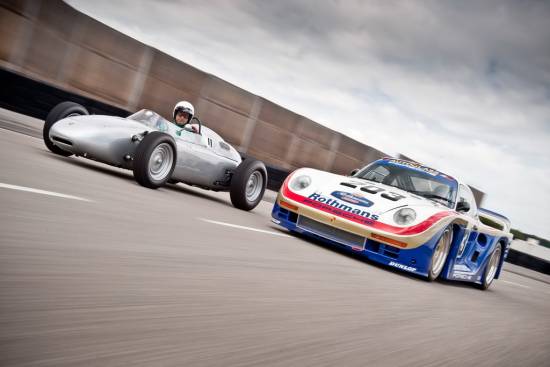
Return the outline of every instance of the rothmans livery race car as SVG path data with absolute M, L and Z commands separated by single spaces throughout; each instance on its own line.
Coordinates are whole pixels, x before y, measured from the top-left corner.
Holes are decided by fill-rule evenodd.
M 498 278 L 511 241 L 510 224 L 507 218 L 489 210 L 481 213 L 484 218 L 497 225 L 490 226 L 483 224 L 471 189 L 465 184 L 447 175 L 418 163 L 390 158 L 384 158 L 353 172 L 351 176 L 343 176 L 308 168 L 298 169 L 288 176 L 280 190 L 272 211 L 272 221 L 290 230 L 355 251 L 376 262 L 425 277 L 430 281 L 439 278 L 477 283 L 481 289 L 487 289 L 494 279 Z

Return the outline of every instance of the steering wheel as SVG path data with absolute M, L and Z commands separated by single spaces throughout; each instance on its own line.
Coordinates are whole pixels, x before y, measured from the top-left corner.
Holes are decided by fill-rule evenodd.
M 202 125 L 201 121 L 197 117 L 193 116 L 188 122 L 183 125 L 183 127 L 184 127 L 189 124 L 189 125 L 195 120 L 196 120 L 199 126 L 198 132 L 196 132 L 200 135 L 201 135 Z M 193 130 L 194 132 L 194 129 Z

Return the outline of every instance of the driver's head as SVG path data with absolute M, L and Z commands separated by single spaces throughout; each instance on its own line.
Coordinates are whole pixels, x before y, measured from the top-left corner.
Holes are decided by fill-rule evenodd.
M 175 107 L 174 106 L 173 117 L 174 121 L 177 125 L 182 126 L 190 121 L 194 114 L 194 109 L 193 105 L 189 102 L 185 101 L 182 101 L 177 103 Z

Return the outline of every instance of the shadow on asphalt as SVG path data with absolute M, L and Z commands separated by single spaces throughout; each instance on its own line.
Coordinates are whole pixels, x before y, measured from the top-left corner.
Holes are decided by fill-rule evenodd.
M 38 152 L 43 155 L 78 167 L 89 169 L 96 172 L 120 178 L 130 182 L 136 185 L 139 185 L 134 179 L 132 171 L 110 166 L 110 165 L 80 157 L 73 157 L 75 156 L 66 157 L 60 156 L 45 150 L 37 149 Z M 232 207 L 232 205 L 226 201 L 185 187 L 183 183 L 179 183 L 177 184 L 167 184 L 160 189 L 191 195 Z
M 59 161 L 95 171 L 101 173 L 127 180 L 135 182 L 132 175 L 131 171 L 127 170 L 123 170 L 118 168 L 107 165 L 108 164 L 97 165 L 97 163 L 102 163 L 89 160 L 85 158 L 76 157 L 72 156 L 68 157 L 64 157 L 48 151 L 37 149 L 42 155 L 55 159 Z
M 191 189 L 185 186 L 187 184 L 180 183 L 176 184 L 167 184 L 162 188 L 184 194 L 194 195 L 193 196 L 220 203 L 230 207 L 234 207 L 231 204 L 224 200 L 219 198 L 210 196 L 211 195 L 206 194 L 209 190 L 205 190 L 205 193 L 201 193 Z M 229 193 L 226 194 L 229 196 Z

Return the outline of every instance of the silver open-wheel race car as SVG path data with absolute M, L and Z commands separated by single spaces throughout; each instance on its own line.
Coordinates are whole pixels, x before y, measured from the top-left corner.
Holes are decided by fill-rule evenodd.
M 141 110 L 125 118 L 102 115 L 90 115 L 85 107 L 73 102 L 61 102 L 49 112 L 43 127 L 43 138 L 48 149 L 54 153 L 65 156 L 76 155 L 102 162 L 114 166 L 133 170 L 136 181 L 143 186 L 155 189 L 167 183 L 183 183 L 215 191 L 229 191 L 232 204 L 239 209 L 250 210 L 257 206 L 263 197 L 267 182 L 267 171 L 265 165 L 260 161 L 249 158 L 243 160 L 238 152 L 213 131 L 202 124 L 195 116 L 189 123 L 182 127 L 168 121 L 158 114 L 149 110 Z

